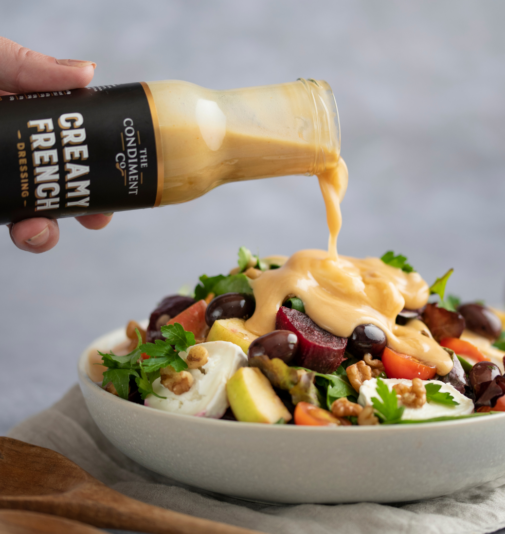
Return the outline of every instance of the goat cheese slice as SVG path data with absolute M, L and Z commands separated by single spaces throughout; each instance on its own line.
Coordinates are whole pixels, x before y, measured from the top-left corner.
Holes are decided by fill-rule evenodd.
M 150 407 L 169 412 L 212 418 L 219 418 L 223 416 L 229 406 L 226 391 L 226 384 L 228 380 L 239 368 L 247 365 L 247 357 L 240 347 L 230 342 L 221 341 L 203 343 L 200 345 L 206 348 L 209 354 L 208 361 L 201 369 L 187 369 L 193 376 L 194 382 L 189 391 L 180 395 L 176 395 L 162 385 L 159 378 L 153 382 L 153 389 L 156 394 L 167 399 L 161 399 L 153 395 L 148 395 L 145 400 L 145 405 Z M 185 360 L 188 355 L 182 351 L 179 355 Z
M 454 399 L 459 404 L 455 406 L 449 406 L 427 401 L 421 408 L 411 408 L 405 407 L 401 420 L 423 420 L 446 416 L 453 416 L 466 415 L 472 413 L 474 409 L 474 405 L 472 400 L 457 391 L 452 385 L 436 380 L 423 381 L 423 384 L 436 384 L 441 386 L 440 393 L 448 392 Z M 377 392 L 377 381 L 375 378 L 370 380 L 365 381 L 360 388 L 359 393 L 358 403 L 363 406 L 372 404 L 372 398 L 380 398 Z M 382 379 L 391 392 L 395 384 L 403 384 L 411 386 L 413 381 L 405 379 Z

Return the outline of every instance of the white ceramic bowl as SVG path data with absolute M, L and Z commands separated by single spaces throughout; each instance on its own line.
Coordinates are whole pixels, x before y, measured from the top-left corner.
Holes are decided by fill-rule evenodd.
M 443 423 L 370 427 L 327 428 L 253 424 L 172 414 L 128 402 L 106 392 L 88 378 L 88 352 L 92 347 L 106 351 L 125 339 L 122 328 L 95 340 L 81 356 L 78 367 L 80 385 L 92 417 L 109 440 L 128 457 L 151 470 L 196 487 L 238 498 L 277 503 L 339 503 L 365 501 L 384 502 L 398 502 L 437 497 L 484 483 L 505 475 L 505 414 Z

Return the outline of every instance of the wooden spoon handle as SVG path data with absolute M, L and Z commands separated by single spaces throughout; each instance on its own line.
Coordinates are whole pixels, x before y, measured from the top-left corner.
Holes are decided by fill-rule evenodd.
M 150 505 L 125 496 L 99 483 L 84 483 L 74 490 L 58 495 L 47 496 L 9 497 L 3 498 L 0 502 L 0 507 L 9 508 L 20 508 L 59 516 L 102 528 L 137 531 L 152 534 L 263 534 L 261 532 L 195 517 Z
M 49 515 L 23 511 L 0 510 L 0 532 L 3 534 L 98 534 L 104 534 L 103 532 L 89 526 L 73 521 Z

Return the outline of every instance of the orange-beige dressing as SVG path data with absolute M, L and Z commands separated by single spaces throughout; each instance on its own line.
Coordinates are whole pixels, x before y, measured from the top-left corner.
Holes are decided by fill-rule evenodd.
M 420 332 L 419 328 L 395 325 L 396 316 L 403 308 L 414 309 L 420 308 L 428 302 L 429 287 L 417 272 L 406 273 L 399 269 L 387 265 L 378 258 L 357 259 L 337 255 L 336 244 L 342 221 L 340 203 L 346 191 L 348 175 L 344 161 L 340 158 L 335 168 L 326 171 L 318 177 L 325 204 L 330 235 L 328 251 L 316 250 L 303 250 L 292 255 L 281 268 L 264 272 L 259 278 L 251 281 L 256 301 L 256 312 L 246 323 L 246 327 L 255 334 L 262 335 L 275 329 L 276 313 L 287 296 L 296 296 L 302 300 L 307 314 L 317 325 L 337 336 L 349 337 L 358 325 L 371 323 L 382 329 L 386 334 L 388 347 L 398 352 L 412 356 L 429 365 L 436 367 L 438 374 L 445 375 L 452 369 L 452 361 L 448 353 L 435 341 Z

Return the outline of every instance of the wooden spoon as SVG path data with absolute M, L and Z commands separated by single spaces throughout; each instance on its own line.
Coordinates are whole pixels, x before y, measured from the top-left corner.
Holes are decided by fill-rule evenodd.
M 0 510 L 0 532 L 3 534 L 104 534 L 104 532 L 78 522 L 49 515 L 23 511 Z
M 138 531 L 155 534 L 260 534 L 259 532 L 190 516 L 143 503 L 125 496 L 109 488 L 65 457 L 51 450 L 35 446 L 10 438 L 0 437 L 0 508 L 9 509 L 20 509 L 60 516 L 103 528 Z

